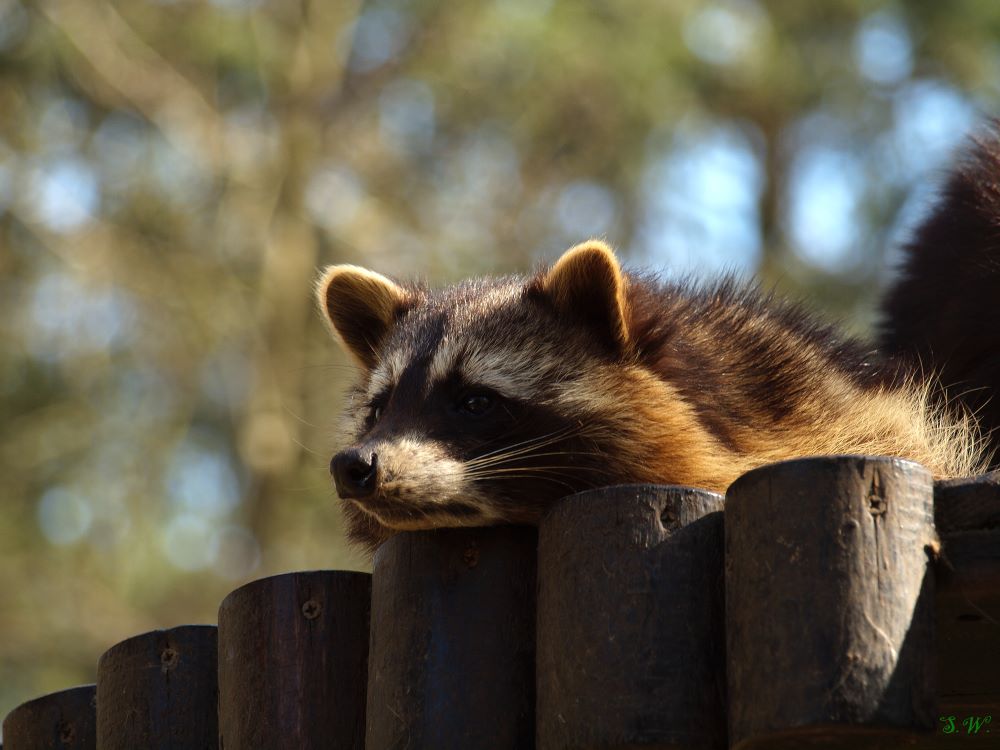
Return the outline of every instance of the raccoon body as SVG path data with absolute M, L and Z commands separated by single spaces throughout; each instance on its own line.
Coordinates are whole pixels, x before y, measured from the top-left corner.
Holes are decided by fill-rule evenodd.
M 936 384 L 902 358 L 884 359 L 871 347 L 844 337 L 792 305 L 730 280 L 704 286 L 660 281 L 651 276 L 624 272 L 610 248 L 595 239 L 570 249 L 553 266 L 534 275 L 472 280 L 440 291 L 399 283 L 367 269 L 344 265 L 328 267 L 317 288 L 319 302 L 333 332 L 360 366 L 361 379 L 347 409 L 353 445 L 334 456 L 330 469 L 344 504 L 351 538 L 372 548 L 397 530 L 510 522 L 535 523 L 553 500 L 586 488 L 619 483 L 642 482 L 689 485 L 722 491 L 739 475 L 760 464 L 799 456 L 848 453 L 902 456 L 925 464 L 937 478 L 969 475 L 986 467 L 974 419 L 939 397 Z

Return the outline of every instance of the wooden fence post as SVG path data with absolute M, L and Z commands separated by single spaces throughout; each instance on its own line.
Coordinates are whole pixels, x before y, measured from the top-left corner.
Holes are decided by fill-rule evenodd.
M 6 750 L 94 750 L 96 746 L 96 685 L 85 685 L 48 694 L 23 703 L 8 713 L 3 723 L 3 739 Z
M 706 491 L 670 486 L 626 485 L 585 492 L 563 499 L 548 512 L 540 525 L 538 617 L 538 746 L 541 750 L 571 748 L 726 748 L 722 530 L 722 496 Z
M 985 476 L 940 482 L 935 487 L 935 511 L 937 527 L 942 543 L 942 553 L 936 568 L 938 635 L 938 665 L 940 696 L 939 716 L 940 746 L 962 744 L 971 748 L 997 744 L 1000 725 L 1000 471 Z
M 370 574 L 333 570 L 283 574 L 251 582 L 227 595 L 219 608 L 219 706 L 220 746 L 228 750 L 253 750 L 259 748 L 295 748 L 363 749 L 371 586 Z
M 124 640 L 107 650 L 99 659 L 97 686 L 97 743 L 101 750 L 165 750 L 183 747 L 193 750 L 218 748 L 217 693 L 217 648 L 216 627 L 207 625 L 187 625 L 147 633 Z
M 728 490 L 725 522 L 727 641 L 730 736 L 734 748 L 798 748 L 810 740 L 838 742 L 852 747 L 901 746 L 935 726 L 933 578 L 928 559 L 936 548 L 931 477 L 923 467 L 901 459 L 842 456 L 793 460 L 756 469 L 740 477 Z
M 531 748 L 534 741 L 534 674 L 536 528 L 505 526 L 488 528 L 448 529 L 398 534 L 379 547 L 374 561 L 366 739 L 368 750 L 468 748 Z

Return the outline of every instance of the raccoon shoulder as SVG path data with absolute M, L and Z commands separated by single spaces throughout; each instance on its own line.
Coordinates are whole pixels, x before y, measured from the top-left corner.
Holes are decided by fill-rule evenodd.
M 769 417 L 780 419 L 802 395 L 811 391 L 816 382 L 842 377 L 856 388 L 892 387 L 906 378 L 898 362 L 881 356 L 873 345 L 843 335 L 839 330 L 798 305 L 761 290 L 759 286 L 728 277 L 706 285 L 691 282 L 663 283 L 650 276 L 630 276 L 630 325 L 639 355 L 649 367 L 694 397 L 730 403 L 728 396 L 736 397 L 733 404 L 753 405 L 756 413 L 767 409 Z
M 746 459 L 748 465 L 795 456 L 828 453 L 863 453 L 907 456 L 928 466 L 938 476 L 955 476 L 978 471 L 982 467 L 975 424 L 969 416 L 933 401 L 934 383 L 914 372 L 903 359 L 882 355 L 873 344 L 846 336 L 800 306 L 730 278 L 706 285 L 659 282 L 650 276 L 632 275 L 629 284 L 630 329 L 640 362 L 666 381 L 693 408 L 701 424 L 732 454 Z

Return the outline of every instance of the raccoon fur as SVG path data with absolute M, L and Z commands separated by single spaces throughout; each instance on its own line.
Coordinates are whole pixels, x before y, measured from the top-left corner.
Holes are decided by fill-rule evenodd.
M 960 161 L 945 183 L 939 208 L 920 227 L 906 249 L 905 260 L 899 281 L 884 300 L 880 344 L 886 354 L 907 360 L 911 369 L 933 371 L 947 388 L 938 392 L 938 396 L 960 401 L 977 415 L 984 429 L 994 468 L 1000 451 L 1000 398 L 994 397 L 1000 386 L 1000 121 L 995 121 Z
M 317 298 L 331 330 L 360 367 L 361 378 L 347 408 L 353 444 L 333 457 L 330 470 L 344 505 L 351 539 L 373 548 L 397 530 L 504 523 L 536 523 L 553 500 L 587 488 L 620 483 L 646 482 L 695 486 L 722 492 L 737 476 L 759 465 L 788 458 L 821 454 L 897 455 L 922 463 L 938 478 L 970 475 L 986 469 L 984 446 L 973 417 L 929 376 L 929 362 L 907 356 L 883 357 L 872 346 L 844 337 L 795 306 L 730 279 L 701 286 L 624 271 L 609 246 L 593 239 L 571 248 L 552 266 L 533 275 L 471 280 L 439 291 L 397 281 L 350 264 L 328 267 L 317 285 Z M 996 385 L 1000 200 L 995 138 L 953 179 L 941 205 L 916 236 L 904 282 L 889 296 L 886 346 L 928 357 L 945 354 L 944 373 L 973 387 Z M 962 298 L 968 283 L 980 300 L 958 301 L 950 335 L 932 311 L 944 304 L 931 293 L 938 276 L 948 277 L 950 293 Z M 991 370 L 980 378 L 972 362 L 984 336 L 993 342 Z M 948 254 L 960 243 L 962 258 L 971 252 L 976 268 L 944 273 L 962 261 Z M 989 332 L 972 327 L 968 318 L 991 305 Z M 966 345 L 957 338 L 970 329 L 978 332 Z

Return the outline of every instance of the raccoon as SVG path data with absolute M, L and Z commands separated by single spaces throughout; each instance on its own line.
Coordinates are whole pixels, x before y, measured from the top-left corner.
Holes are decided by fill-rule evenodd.
M 874 347 L 843 336 L 796 306 L 728 278 L 708 285 L 658 280 L 654 275 L 624 271 L 611 248 L 598 239 L 571 247 L 555 264 L 532 275 L 477 279 L 439 290 L 397 281 L 358 266 L 336 265 L 326 269 L 316 288 L 319 304 L 333 334 L 360 367 L 361 377 L 347 408 L 353 444 L 333 457 L 329 468 L 345 509 L 351 539 L 373 549 L 396 531 L 500 523 L 536 523 L 553 500 L 589 487 L 636 482 L 695 486 L 722 492 L 737 476 L 759 465 L 788 458 L 821 454 L 897 455 L 922 463 L 938 478 L 970 475 L 986 469 L 985 447 L 972 416 L 949 398 L 915 358 L 881 356 Z M 997 282 L 999 214 L 996 151 L 981 147 L 973 168 L 955 176 L 943 202 L 917 235 L 912 257 L 934 256 L 933 270 L 949 265 L 944 248 L 954 241 L 974 247 L 980 274 Z M 927 280 L 913 281 L 920 261 L 915 260 L 887 306 L 904 305 L 912 290 L 926 296 Z M 908 349 L 907 328 L 886 326 L 886 341 Z M 936 327 L 911 315 L 914 329 L 930 336 Z M 985 306 L 1000 292 L 976 287 Z M 922 350 L 936 355 L 940 340 L 932 337 Z M 974 353 L 974 345 L 948 352 Z

